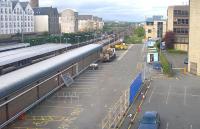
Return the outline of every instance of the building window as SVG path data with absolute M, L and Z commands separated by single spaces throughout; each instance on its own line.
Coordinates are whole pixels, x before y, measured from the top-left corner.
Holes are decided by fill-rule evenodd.
M 3 19 L 3 15 L 1 15 L 1 21 L 5 20 Z
M 6 14 L 5 17 L 5 21 L 8 21 L 8 18 Z
M 6 15 L 8 13 L 7 9 L 6 7 L 5 11 Z
M 186 10 L 174 10 L 174 15 L 177 16 L 188 16 L 189 14 L 190 13 Z
M 2 22 L 1 24 L 1 28 L 4 28 L 4 24 Z
M 5 23 L 5 28 L 8 28 L 8 23 Z
M 151 33 L 153 31 L 150 29 L 148 29 L 148 33 Z
M 189 31 L 189 29 L 187 28 L 174 28 L 173 32 L 174 30 L 174 33 L 182 35 L 188 35 Z

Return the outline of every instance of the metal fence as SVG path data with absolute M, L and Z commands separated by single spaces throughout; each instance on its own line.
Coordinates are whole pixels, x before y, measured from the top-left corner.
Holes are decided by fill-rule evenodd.
M 134 100 L 136 97 L 142 86 L 143 81 L 142 78 L 142 73 L 139 73 L 133 81 L 129 89 L 123 92 L 123 93 L 120 97 L 118 101 L 110 108 L 107 115 L 106 116 L 102 121 L 102 129 L 112 129 L 117 128 L 117 126 L 122 118 L 123 118 L 130 104 L 131 105 L 134 101 Z
M 120 97 L 118 101 L 109 109 L 108 113 L 104 119 L 102 121 L 102 129 L 113 129 L 117 127 L 117 125 L 119 122 L 123 117 L 125 113 L 129 106 L 128 97 L 129 99 L 129 89 L 125 91 L 124 91 L 122 95 Z

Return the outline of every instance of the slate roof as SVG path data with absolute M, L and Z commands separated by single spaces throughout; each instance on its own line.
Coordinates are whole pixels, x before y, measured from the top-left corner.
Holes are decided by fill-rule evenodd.
M 59 15 L 58 12 L 57 8 L 47 7 L 36 7 L 38 8 L 33 8 L 34 14 L 35 15 L 50 15 L 52 11 L 52 14 L 57 15 Z
M 78 18 L 80 20 L 92 20 L 93 16 L 91 15 L 79 15 Z
M 24 10 L 25 10 L 27 6 L 29 3 L 30 2 L 20 2 L 21 5 Z

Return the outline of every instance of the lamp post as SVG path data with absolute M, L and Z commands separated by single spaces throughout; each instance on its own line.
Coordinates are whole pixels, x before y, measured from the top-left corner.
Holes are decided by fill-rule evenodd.
M 77 38 L 78 44 L 78 48 L 79 46 L 79 38 L 82 36 L 74 36 Z
M 71 38 L 65 38 L 63 39 L 67 42 L 65 43 L 68 44 L 68 40 Z
M 86 42 L 88 42 L 88 37 L 91 35 L 85 35 L 86 37 Z
M 96 38 L 96 31 L 94 34 L 94 42 Z

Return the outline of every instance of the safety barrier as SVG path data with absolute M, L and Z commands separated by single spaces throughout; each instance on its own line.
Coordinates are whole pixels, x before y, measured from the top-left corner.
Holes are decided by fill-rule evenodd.
M 119 123 L 124 116 L 129 106 L 130 105 L 131 105 L 137 96 L 138 92 L 139 93 L 142 86 L 143 81 L 142 78 L 142 73 L 139 73 L 133 81 L 133 82 L 128 90 L 126 90 L 117 102 L 112 106 L 111 107 L 106 116 L 102 121 L 102 129 L 111 129 L 118 128 Z
M 142 73 L 139 73 L 133 81 L 130 87 L 129 103 L 130 106 L 133 102 L 136 96 L 142 85 L 142 81 L 143 83 L 142 78 Z

